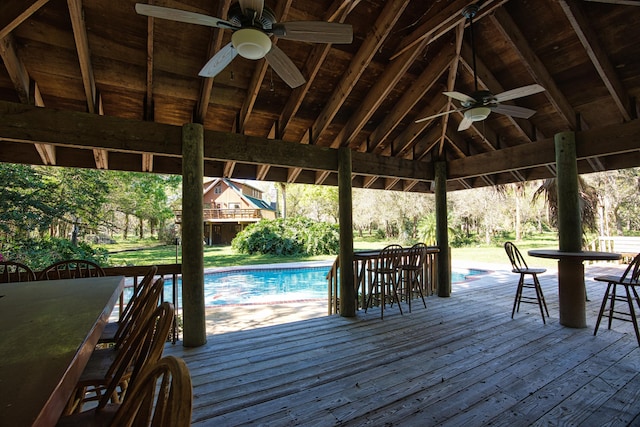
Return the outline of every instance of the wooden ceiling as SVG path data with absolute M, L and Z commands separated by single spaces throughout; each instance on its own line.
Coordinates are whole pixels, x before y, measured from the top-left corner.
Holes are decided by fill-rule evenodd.
M 303 73 L 307 83 L 291 90 L 263 60 L 249 60 L 239 56 L 214 79 L 198 77 L 198 72 L 213 54 L 230 41 L 231 31 L 137 15 L 134 0 L 11 0 L 0 3 L 0 145 L 0 161 L 7 162 L 181 174 L 180 128 L 187 122 L 203 123 L 205 130 L 205 175 L 332 185 L 337 184 L 337 147 L 353 149 L 353 185 L 359 187 L 428 192 L 433 188 L 433 162 L 448 161 L 448 191 L 551 177 L 555 175 L 553 135 L 576 130 L 580 173 L 640 166 L 640 125 L 637 119 L 640 76 L 640 0 L 483 0 L 473 25 L 478 86 L 495 94 L 537 82 L 546 91 L 506 103 L 538 111 L 529 119 L 516 119 L 495 113 L 464 131 L 457 131 L 463 113 L 456 112 L 417 124 L 414 120 L 460 106 L 441 92 L 453 90 L 469 94 L 474 91 L 473 62 L 469 27 L 462 11 L 473 2 L 466 0 L 265 0 L 280 21 L 322 20 L 352 24 L 354 43 L 329 45 L 273 39 Z M 232 0 L 153 0 L 153 4 L 226 18 Z

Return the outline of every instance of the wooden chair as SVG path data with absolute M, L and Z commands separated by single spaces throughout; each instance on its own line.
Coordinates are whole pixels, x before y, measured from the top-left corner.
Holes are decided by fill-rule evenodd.
M 98 400 L 98 408 L 104 407 L 109 403 L 121 403 L 124 396 L 126 396 L 129 384 L 134 382 L 141 371 L 147 364 L 156 362 L 160 359 L 172 325 L 174 316 L 174 308 L 171 303 L 163 302 L 132 334 L 131 338 L 125 341 L 122 347 L 118 349 L 100 349 L 93 352 L 77 384 L 76 389 L 69 402 L 65 414 L 69 414 L 81 412 L 85 403 Z
M 410 248 L 407 255 L 404 257 L 400 266 L 401 274 L 402 288 L 401 293 L 406 297 L 409 308 L 409 312 L 411 312 L 411 301 L 414 295 L 419 295 L 423 302 L 424 307 L 426 308 L 426 304 L 423 291 L 424 285 L 424 265 L 426 256 L 427 246 L 423 243 L 417 243 Z
M 118 321 L 107 323 L 99 340 L 100 344 L 109 343 L 116 343 L 129 326 L 130 322 L 143 311 L 146 304 L 149 303 L 147 295 L 151 289 L 153 280 L 158 270 L 158 266 L 151 266 L 139 284 L 134 288 L 134 292 L 125 308 L 120 315 Z M 161 292 L 156 299 L 155 305 L 157 306 Z
M 97 263 L 87 260 L 71 259 L 73 260 L 65 260 L 54 263 L 50 265 L 41 271 L 38 278 L 40 280 L 48 280 L 69 279 L 93 277 L 101 277 L 105 276 L 105 272 Z
M 36 277 L 35 273 L 26 265 L 18 262 L 12 261 L 0 261 L 0 283 L 22 282 L 29 281 L 35 281 Z
M 538 304 L 542 317 L 543 321 L 546 325 L 545 314 L 545 310 L 548 318 L 549 313 L 540 283 L 537 276 L 547 271 L 543 268 L 529 268 L 517 247 L 511 242 L 505 242 L 504 247 L 512 266 L 512 272 L 520 275 L 513 307 L 511 318 L 513 318 L 515 312 L 519 310 L 521 302 L 526 303 Z M 534 289 L 536 296 L 524 296 L 522 291 L 526 288 Z M 525 278 L 529 274 L 532 278 L 532 283 L 527 283 Z
M 388 298 L 392 305 L 395 300 L 398 304 L 400 312 L 403 315 L 398 293 L 400 266 L 403 250 L 402 246 L 396 244 L 392 244 L 382 249 L 379 256 L 374 260 L 373 265 L 369 270 L 373 275 L 373 280 L 370 286 L 369 294 L 365 306 L 365 313 L 375 298 L 379 302 L 381 313 L 381 319 L 383 319 L 384 307 Z
M 594 336 L 596 335 L 603 316 L 609 318 L 608 323 L 608 329 L 611 329 L 612 321 L 614 318 L 618 320 L 632 322 L 638 343 L 640 346 L 640 333 L 633 300 L 640 310 L 640 299 L 636 287 L 640 286 L 640 254 L 637 254 L 620 277 L 608 275 L 595 277 L 596 281 L 608 282 L 600 309 L 594 331 Z M 617 302 L 627 303 L 629 311 L 625 312 L 615 310 Z M 624 288 L 624 293 L 618 295 L 617 290 L 618 284 Z
M 77 414 L 62 417 L 58 423 L 57 427 L 80 427 L 107 426 L 130 427 L 187 427 L 191 425 L 192 402 L 192 384 L 190 374 L 185 362 L 181 359 L 173 356 L 167 356 L 152 364 L 145 367 L 131 387 L 131 391 L 123 400 L 122 404 L 108 404 L 104 407 L 96 408 Z

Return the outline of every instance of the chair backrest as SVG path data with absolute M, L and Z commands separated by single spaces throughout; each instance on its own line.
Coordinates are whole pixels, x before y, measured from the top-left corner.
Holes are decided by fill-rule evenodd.
M 192 384 L 190 375 L 187 365 L 182 359 L 172 356 L 167 356 L 155 363 L 147 366 L 133 384 L 131 392 L 126 395 L 121 405 L 118 409 L 111 424 L 115 426 L 131 427 L 136 426 L 171 427 L 187 427 L 191 425 L 192 403 Z
M 528 266 L 517 247 L 511 242 L 505 242 L 504 247 L 507 254 L 511 263 L 513 271 L 517 272 L 528 269 Z
M 134 291 L 125 308 L 119 316 L 119 322 L 122 324 L 130 320 L 132 310 L 134 310 L 139 303 L 144 297 L 149 290 L 153 280 L 157 272 L 158 267 L 154 265 L 149 268 L 138 285 L 134 285 Z
M 375 268 L 380 271 L 390 271 L 397 270 L 401 262 L 404 249 L 400 245 L 396 244 L 391 244 L 382 249 L 379 256 L 375 261 Z
M 160 359 L 172 325 L 174 316 L 174 308 L 171 303 L 163 302 L 152 314 L 147 320 L 133 331 L 132 336 L 117 352 L 115 359 L 109 368 L 106 377 L 110 381 L 98 404 L 98 409 L 106 406 L 119 385 L 126 374 L 131 373 L 129 381 L 132 385 L 143 368 L 150 364 L 156 363 Z
M 640 254 L 639 252 L 628 265 L 620 279 L 620 282 L 630 282 L 635 284 L 639 284 L 640 274 Z
M 105 276 L 105 272 L 97 263 L 87 260 L 71 259 L 73 260 L 65 260 L 54 263 L 50 265 L 41 271 L 38 280 L 44 280 L 71 279 L 93 277 L 101 277 Z
M 0 261 L 0 283 L 22 282 L 29 281 L 35 281 L 36 277 L 35 273 L 26 265 L 18 262 L 12 261 Z
M 426 244 L 422 243 L 416 243 L 408 250 L 407 259 L 406 265 L 410 267 L 418 268 L 423 265 L 425 260 L 427 248 Z
M 141 327 L 158 306 L 161 298 L 164 285 L 164 278 L 159 278 L 151 284 L 145 287 L 146 288 L 137 298 L 137 299 L 129 304 L 134 306 L 128 311 L 126 319 L 121 320 L 120 325 L 114 337 L 115 347 L 117 349 L 123 346 L 125 341 L 131 338 L 135 329 Z

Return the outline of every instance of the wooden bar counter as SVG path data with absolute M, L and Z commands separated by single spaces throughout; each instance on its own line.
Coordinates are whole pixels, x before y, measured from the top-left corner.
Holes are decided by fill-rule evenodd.
M 14 427 L 29 426 L 50 426 L 55 425 L 108 320 L 111 312 L 124 285 L 124 276 L 42 281 L 0 284 L 0 424 Z

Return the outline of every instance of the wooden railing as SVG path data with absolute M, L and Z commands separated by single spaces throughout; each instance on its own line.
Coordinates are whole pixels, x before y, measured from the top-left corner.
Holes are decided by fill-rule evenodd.
M 238 219 L 258 219 L 262 218 L 262 213 L 260 209 L 203 209 L 203 216 L 205 220 L 215 220 Z M 182 211 L 174 211 L 177 223 L 181 223 Z
M 640 251 L 640 237 L 636 236 L 599 236 L 587 245 L 585 249 L 589 250 L 620 253 L 622 256 L 621 262 L 628 262 L 636 256 Z
M 374 278 L 371 271 L 376 259 L 379 255 L 381 251 L 363 251 L 361 252 L 355 252 L 353 265 L 354 273 L 354 285 L 357 297 L 356 308 L 364 308 L 366 303 L 365 298 Z M 437 290 L 437 257 L 439 252 L 439 248 L 435 246 L 428 246 L 423 266 L 421 287 L 425 296 L 434 294 Z M 328 315 L 339 313 L 339 257 L 337 257 L 326 276 L 328 284 Z M 407 255 L 409 248 L 405 248 Z

